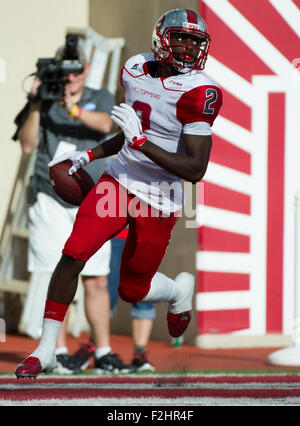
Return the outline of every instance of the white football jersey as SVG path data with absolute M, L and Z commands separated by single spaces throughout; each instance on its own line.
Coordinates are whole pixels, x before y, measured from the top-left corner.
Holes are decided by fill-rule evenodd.
M 147 63 L 154 61 L 153 54 L 144 53 L 133 57 L 127 61 L 121 72 L 121 83 L 125 92 L 125 102 L 134 108 L 141 120 L 144 134 L 151 142 L 172 153 L 185 153 L 183 134 L 194 134 L 207 135 L 211 134 L 210 127 L 217 115 L 222 104 L 222 92 L 216 83 L 199 71 L 193 71 L 175 76 L 154 78 L 148 72 Z M 182 207 L 183 199 L 181 179 L 164 169 L 148 158 L 140 151 L 130 148 L 126 142 L 123 147 L 106 171 L 131 192 L 153 207 L 167 214 L 177 211 Z

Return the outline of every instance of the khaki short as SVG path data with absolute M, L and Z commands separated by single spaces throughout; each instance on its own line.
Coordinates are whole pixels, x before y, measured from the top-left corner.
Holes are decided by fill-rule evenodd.
M 66 208 L 62 206 L 51 197 L 43 193 L 39 193 L 36 203 L 29 209 L 29 237 L 28 270 L 31 272 L 53 272 L 62 255 L 62 250 L 72 231 L 78 208 Z M 110 271 L 111 244 L 109 240 L 87 262 L 81 274 L 87 276 L 104 276 L 108 275 Z

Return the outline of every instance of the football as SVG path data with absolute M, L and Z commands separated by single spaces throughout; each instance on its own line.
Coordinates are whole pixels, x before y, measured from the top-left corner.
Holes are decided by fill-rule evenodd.
M 77 172 L 70 176 L 68 172 L 72 165 L 72 163 L 69 159 L 53 166 L 49 168 L 49 175 L 51 184 L 54 190 L 59 197 L 64 201 L 72 205 L 76 206 L 80 206 L 83 200 L 90 191 L 95 185 L 94 181 L 88 173 L 84 169 L 80 168 Z

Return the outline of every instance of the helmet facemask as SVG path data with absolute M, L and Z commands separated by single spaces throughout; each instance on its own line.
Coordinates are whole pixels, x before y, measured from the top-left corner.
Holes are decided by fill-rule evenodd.
M 168 31 L 169 45 L 169 57 L 173 66 L 177 70 L 182 73 L 186 73 L 192 70 L 202 70 L 204 69 L 209 47 L 209 40 L 202 35 L 192 33 L 192 35 L 196 38 L 200 40 L 200 44 L 196 45 L 192 44 L 186 44 L 184 43 L 181 45 L 177 43 L 174 45 L 171 39 L 172 34 L 185 35 L 190 33 L 181 31 L 177 33 L 176 29 L 172 29 L 172 31 Z
M 198 24 L 192 24 L 185 22 L 186 9 L 177 10 L 177 9 L 162 16 L 154 28 L 152 40 L 152 49 L 154 53 L 155 60 L 159 62 L 170 64 L 181 73 L 186 73 L 192 70 L 203 70 L 207 59 L 210 42 L 210 37 L 206 31 L 206 24 L 199 15 Z M 200 46 L 182 44 L 182 47 L 176 43 L 176 46 L 172 46 L 171 41 L 171 35 L 176 33 L 185 35 L 189 34 L 201 40 Z M 193 56 L 189 55 L 189 52 L 194 52 L 196 48 L 199 50 L 197 56 Z M 174 22 L 170 23 L 170 18 L 174 18 Z M 175 22 L 180 25 L 174 25 Z

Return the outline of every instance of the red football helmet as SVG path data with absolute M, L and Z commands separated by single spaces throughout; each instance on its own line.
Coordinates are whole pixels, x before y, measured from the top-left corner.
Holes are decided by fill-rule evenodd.
M 160 18 L 154 28 L 152 39 L 152 49 L 154 53 L 155 60 L 166 63 L 172 64 L 176 69 L 182 73 L 188 72 L 192 70 L 203 70 L 206 62 L 211 38 L 207 32 L 207 25 L 198 13 L 188 9 L 175 9 L 167 12 Z M 191 62 L 186 62 L 175 57 L 172 49 L 170 37 L 171 33 L 180 33 L 193 35 L 201 40 L 198 56 Z M 186 50 L 194 48 L 194 46 L 181 45 L 182 52 L 186 52 Z

